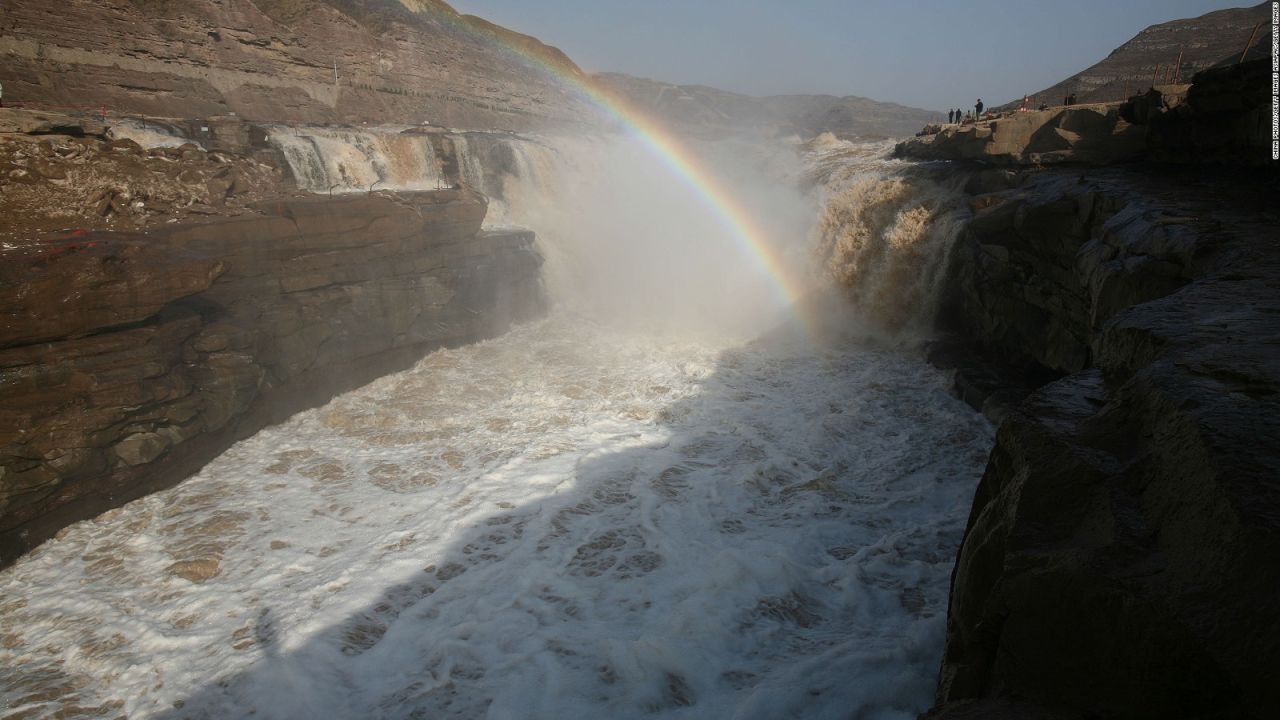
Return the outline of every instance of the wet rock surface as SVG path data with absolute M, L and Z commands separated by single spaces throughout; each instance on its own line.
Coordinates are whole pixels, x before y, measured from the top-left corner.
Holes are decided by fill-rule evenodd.
M 539 260 L 527 231 L 480 232 L 486 201 L 467 190 L 434 193 L 279 199 L 251 208 L 255 214 L 164 227 L 148 234 L 99 231 L 55 236 L 0 251 L 0 292 L 5 310 L 0 338 L 0 561 L 7 563 L 65 525 L 184 478 L 236 439 L 378 376 L 409 365 L 431 349 L 490 336 L 540 311 Z
M 976 215 L 960 240 L 952 266 L 953 310 L 944 321 L 980 346 L 979 354 L 1025 371 L 1061 377 L 1007 407 L 990 461 L 977 492 L 953 579 L 946 651 L 933 717 L 1145 717 L 1265 718 L 1280 714 L 1280 698 L 1271 669 L 1280 664 L 1280 631 L 1270 617 L 1280 575 L 1280 345 L 1280 252 L 1274 242 L 1275 214 L 1264 201 L 1272 185 L 1250 186 L 1217 176 L 1164 178 L 1113 169 L 1082 175 L 1050 172 L 1023 180 L 1021 186 L 975 199 Z M 957 382 L 961 390 L 983 384 L 962 368 Z M 1003 388 L 998 379 L 985 385 L 994 398 Z

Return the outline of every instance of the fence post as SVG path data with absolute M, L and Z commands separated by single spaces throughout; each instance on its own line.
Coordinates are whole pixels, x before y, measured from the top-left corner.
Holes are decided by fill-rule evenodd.
M 1248 51 L 1252 46 L 1257 33 L 1262 24 L 1260 21 L 1254 27 L 1242 53 L 1239 62 L 1242 63 L 1246 56 Z

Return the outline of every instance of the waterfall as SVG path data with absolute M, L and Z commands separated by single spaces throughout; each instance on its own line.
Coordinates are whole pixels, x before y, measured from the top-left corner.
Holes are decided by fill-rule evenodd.
M 269 140 L 284 156 L 300 189 L 318 193 L 367 191 L 373 189 L 424 191 L 440 189 L 451 184 L 444 176 L 442 164 L 430 135 L 410 128 L 384 127 L 364 129 L 346 129 L 307 127 L 274 127 L 269 132 Z
M 544 275 L 552 302 L 590 316 L 620 322 L 711 332 L 748 333 L 768 327 L 791 301 L 779 288 L 783 272 L 801 278 L 806 256 L 803 245 L 816 210 L 786 175 L 799 176 L 798 158 L 790 148 L 780 152 L 729 140 L 688 145 L 704 173 L 731 190 L 748 212 L 757 237 L 744 238 L 701 183 L 674 175 L 664 159 L 633 138 L 596 136 L 515 136 L 468 134 L 459 163 L 469 183 L 479 186 L 491 199 L 487 224 L 516 224 L 534 229 L 545 261 Z M 765 256 L 759 243 L 767 243 L 792 266 L 784 268 Z
M 947 391 L 947 379 L 908 344 L 867 343 L 859 326 L 816 338 L 788 329 L 805 324 L 789 306 L 796 292 L 837 288 L 870 323 L 903 329 L 924 328 L 961 207 L 953 188 L 914 166 L 888 160 L 886 148 L 824 139 L 804 146 L 724 140 L 690 144 L 700 178 L 680 176 L 643 144 L 626 138 L 452 134 L 436 139 L 395 130 L 276 129 L 271 135 L 302 187 L 319 192 L 434 187 L 451 140 L 459 179 L 490 196 L 488 224 L 518 223 L 536 230 L 554 308 L 548 317 L 483 343 L 435 351 L 413 367 L 342 395 L 235 444 L 185 482 L 68 529 L 0 575 L 0 706 L 32 719 L 104 714 L 143 718 L 644 718 L 911 718 L 929 707 L 943 650 L 949 581 L 973 491 L 991 450 L 991 427 Z M 706 177 L 734 197 L 754 235 L 744 238 Z M 790 292 L 778 293 L 783 273 L 794 274 Z
M 941 178 L 925 167 L 889 159 L 889 143 L 858 144 L 841 141 L 827 134 L 810 142 L 805 149 L 811 166 L 808 178 L 822 196 L 824 208 L 814 234 L 813 251 L 817 270 L 851 302 L 861 318 L 873 327 L 907 339 L 929 333 L 932 326 L 953 241 L 969 212 L 960 189 L 964 177 Z
M 459 172 L 463 183 L 488 196 L 489 192 L 485 167 L 476 153 L 472 152 L 466 133 L 451 136 L 458 162 Z
M 765 275 L 778 269 L 762 267 L 707 206 L 700 187 L 683 182 L 636 142 L 592 136 L 536 136 L 480 132 L 433 134 L 397 127 L 358 129 L 277 127 L 270 132 L 270 142 L 282 152 L 300 188 L 316 193 L 385 190 L 435 190 L 459 180 L 490 198 L 487 227 L 521 225 L 536 230 L 546 263 L 547 282 L 557 299 L 580 307 L 647 314 L 660 307 L 672 317 L 704 312 L 709 316 L 778 312 L 777 303 L 763 302 Z M 792 275 L 809 275 L 812 287 L 825 284 L 840 291 L 869 327 L 902 337 L 917 337 L 930 329 L 952 239 L 967 213 L 955 180 L 939 180 L 930 169 L 889 159 L 890 143 L 851 143 L 825 135 L 803 144 L 733 140 L 690 142 L 702 166 L 728 184 L 787 259 Z M 457 178 L 445 177 L 441 155 L 452 145 Z M 809 185 L 808 202 L 799 202 L 796 186 Z

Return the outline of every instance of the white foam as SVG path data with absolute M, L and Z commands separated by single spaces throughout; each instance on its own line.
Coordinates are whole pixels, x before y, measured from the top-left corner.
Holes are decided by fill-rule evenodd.
M 846 340 L 822 350 L 777 340 L 732 349 L 615 334 L 579 318 L 561 317 L 476 346 L 434 353 L 411 371 L 383 379 L 238 444 L 186 483 L 74 527 L 0 575 L 7 703 L 18 709 L 34 688 L 67 685 L 35 718 L 75 703 L 88 708 L 119 700 L 130 717 L 162 716 L 181 700 L 185 717 L 335 717 L 849 717 L 911 717 L 928 704 L 940 651 L 948 576 L 969 498 L 990 440 L 987 424 L 947 395 L 939 374 L 912 357 Z M 220 573 L 199 585 L 165 570 L 177 560 L 220 557 Z
M 831 318 L 821 342 L 786 327 L 744 344 L 744 333 L 686 332 L 679 325 L 622 323 L 612 308 L 593 305 L 580 273 L 630 256 L 624 248 L 589 248 L 593 229 L 569 227 L 573 206 L 552 203 L 561 163 L 634 161 L 625 148 L 578 154 L 561 148 L 524 157 L 552 169 L 507 194 L 505 205 L 559 249 L 558 309 L 550 318 L 486 343 L 433 353 L 408 372 L 386 377 L 235 445 L 187 482 L 66 530 L 0 575 L 0 704 L 25 718 L 126 713 L 129 717 L 394 718 L 911 718 L 929 705 L 942 645 L 949 575 L 970 499 L 992 438 L 989 424 L 946 392 L 945 378 L 911 351 L 881 347 L 848 334 L 852 318 Z M 644 236 L 663 252 L 700 236 L 661 237 L 673 227 L 656 220 Z M 721 232 L 679 209 L 698 232 Z M 684 206 L 657 189 L 662 208 Z M 644 218 L 629 206 L 616 217 Z M 695 310 L 717 322 L 714 306 Z M 643 188 L 624 177 L 617 188 Z M 657 297 L 653 308 L 678 307 Z

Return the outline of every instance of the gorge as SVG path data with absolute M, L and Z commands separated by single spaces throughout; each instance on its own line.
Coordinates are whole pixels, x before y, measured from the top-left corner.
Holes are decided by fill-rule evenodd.
M 432 1 L 187 2 L 69 3 L 65 33 L 33 2 L 6 16 L 0 48 L 31 102 L 0 110 L 0 566 L 0 705 L 6 717 L 491 717 L 971 718 L 1270 717 L 1280 704 L 1270 679 L 1280 645 L 1272 614 L 1280 547 L 1280 338 L 1273 167 L 1257 161 L 1263 129 L 1259 63 L 1207 70 L 1187 89 L 943 128 L 900 144 L 873 139 L 918 111 L 854 98 L 783 101 L 583 72 L 555 48 Z M 73 95 L 113 105 L 105 114 L 54 107 Z M 320 47 L 343 48 L 339 82 Z

